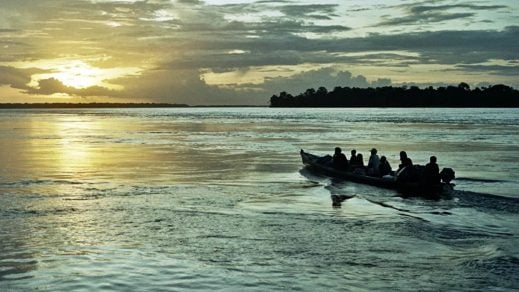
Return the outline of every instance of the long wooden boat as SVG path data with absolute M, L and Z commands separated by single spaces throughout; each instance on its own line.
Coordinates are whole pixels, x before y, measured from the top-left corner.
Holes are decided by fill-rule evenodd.
M 442 182 L 434 185 L 427 185 L 417 182 L 403 182 L 390 178 L 377 177 L 359 174 L 349 171 L 337 169 L 330 165 L 329 160 L 323 159 L 323 157 L 311 154 L 301 149 L 300 154 L 304 165 L 309 168 L 325 175 L 335 177 L 354 182 L 390 189 L 396 190 L 406 196 L 418 196 L 434 198 L 448 194 L 453 190 L 454 184 Z

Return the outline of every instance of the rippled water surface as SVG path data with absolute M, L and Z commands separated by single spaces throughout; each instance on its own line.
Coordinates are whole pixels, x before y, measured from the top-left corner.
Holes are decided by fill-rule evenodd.
M 153 290 L 319 290 L 354 291 L 427 290 L 440 291 L 463 290 L 503 291 L 519 289 L 519 109 L 280 109 L 258 108 L 181 108 L 177 109 L 0 110 L 0 290 Z M 329 154 L 337 144 L 347 150 L 355 148 L 367 157 L 368 149 L 375 147 L 396 167 L 399 150 L 406 150 L 415 163 L 425 163 L 430 155 L 437 155 L 440 166 L 456 169 L 456 190 L 450 198 L 434 201 L 417 198 L 401 198 L 397 192 L 324 177 L 303 168 L 298 153 L 301 148 L 317 154 Z M 353 196 L 337 208 L 332 208 L 331 194 Z

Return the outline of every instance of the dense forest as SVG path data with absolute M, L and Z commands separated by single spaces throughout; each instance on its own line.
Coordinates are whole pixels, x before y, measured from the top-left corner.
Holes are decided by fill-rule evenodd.
M 416 86 L 364 88 L 336 87 L 330 91 L 323 87 L 307 89 L 304 93 L 294 96 L 286 92 L 282 92 L 278 95 L 273 95 L 270 99 L 270 107 L 519 107 L 519 91 L 505 85 L 500 85 L 471 89 L 469 85 L 463 82 L 457 86 L 437 87 L 439 88 L 428 87 L 422 89 Z

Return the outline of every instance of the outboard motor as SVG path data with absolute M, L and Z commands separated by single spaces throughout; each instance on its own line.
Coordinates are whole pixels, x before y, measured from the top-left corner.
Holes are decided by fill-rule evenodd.
M 440 177 L 443 182 L 447 184 L 449 184 L 454 178 L 455 180 L 455 171 L 451 168 L 443 168 L 441 172 L 440 173 Z

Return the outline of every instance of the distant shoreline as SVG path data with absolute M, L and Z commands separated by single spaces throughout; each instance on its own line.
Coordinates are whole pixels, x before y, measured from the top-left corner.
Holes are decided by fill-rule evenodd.
M 519 91 L 509 86 L 500 84 L 487 87 L 471 89 L 468 84 L 463 82 L 456 86 L 452 86 L 433 88 L 434 87 L 421 88 L 414 86 L 409 87 L 405 86 L 399 87 L 385 86 L 387 87 L 365 88 L 335 87 L 332 91 L 328 91 L 324 86 L 317 89 L 309 88 L 304 92 L 294 96 L 286 92 L 282 92 L 278 95 L 273 95 L 270 99 L 270 107 L 343 107 L 362 108 L 377 107 L 400 108 L 519 108 Z
M 67 109 L 102 108 L 199 108 L 222 107 L 269 107 L 266 105 L 261 106 L 251 105 L 199 105 L 193 106 L 185 104 L 156 103 L 0 103 L 0 109 Z
M 101 109 L 105 108 L 109 109 L 140 108 L 314 108 L 318 109 L 331 108 L 410 108 L 466 108 L 518 108 L 519 106 L 473 106 L 408 106 L 394 106 L 372 105 L 340 106 L 331 106 L 327 105 L 319 106 L 280 106 L 258 105 L 196 105 L 174 104 L 137 103 L 132 103 L 128 104 L 124 103 L 0 103 L 0 110 L 5 109 L 86 109 Z

